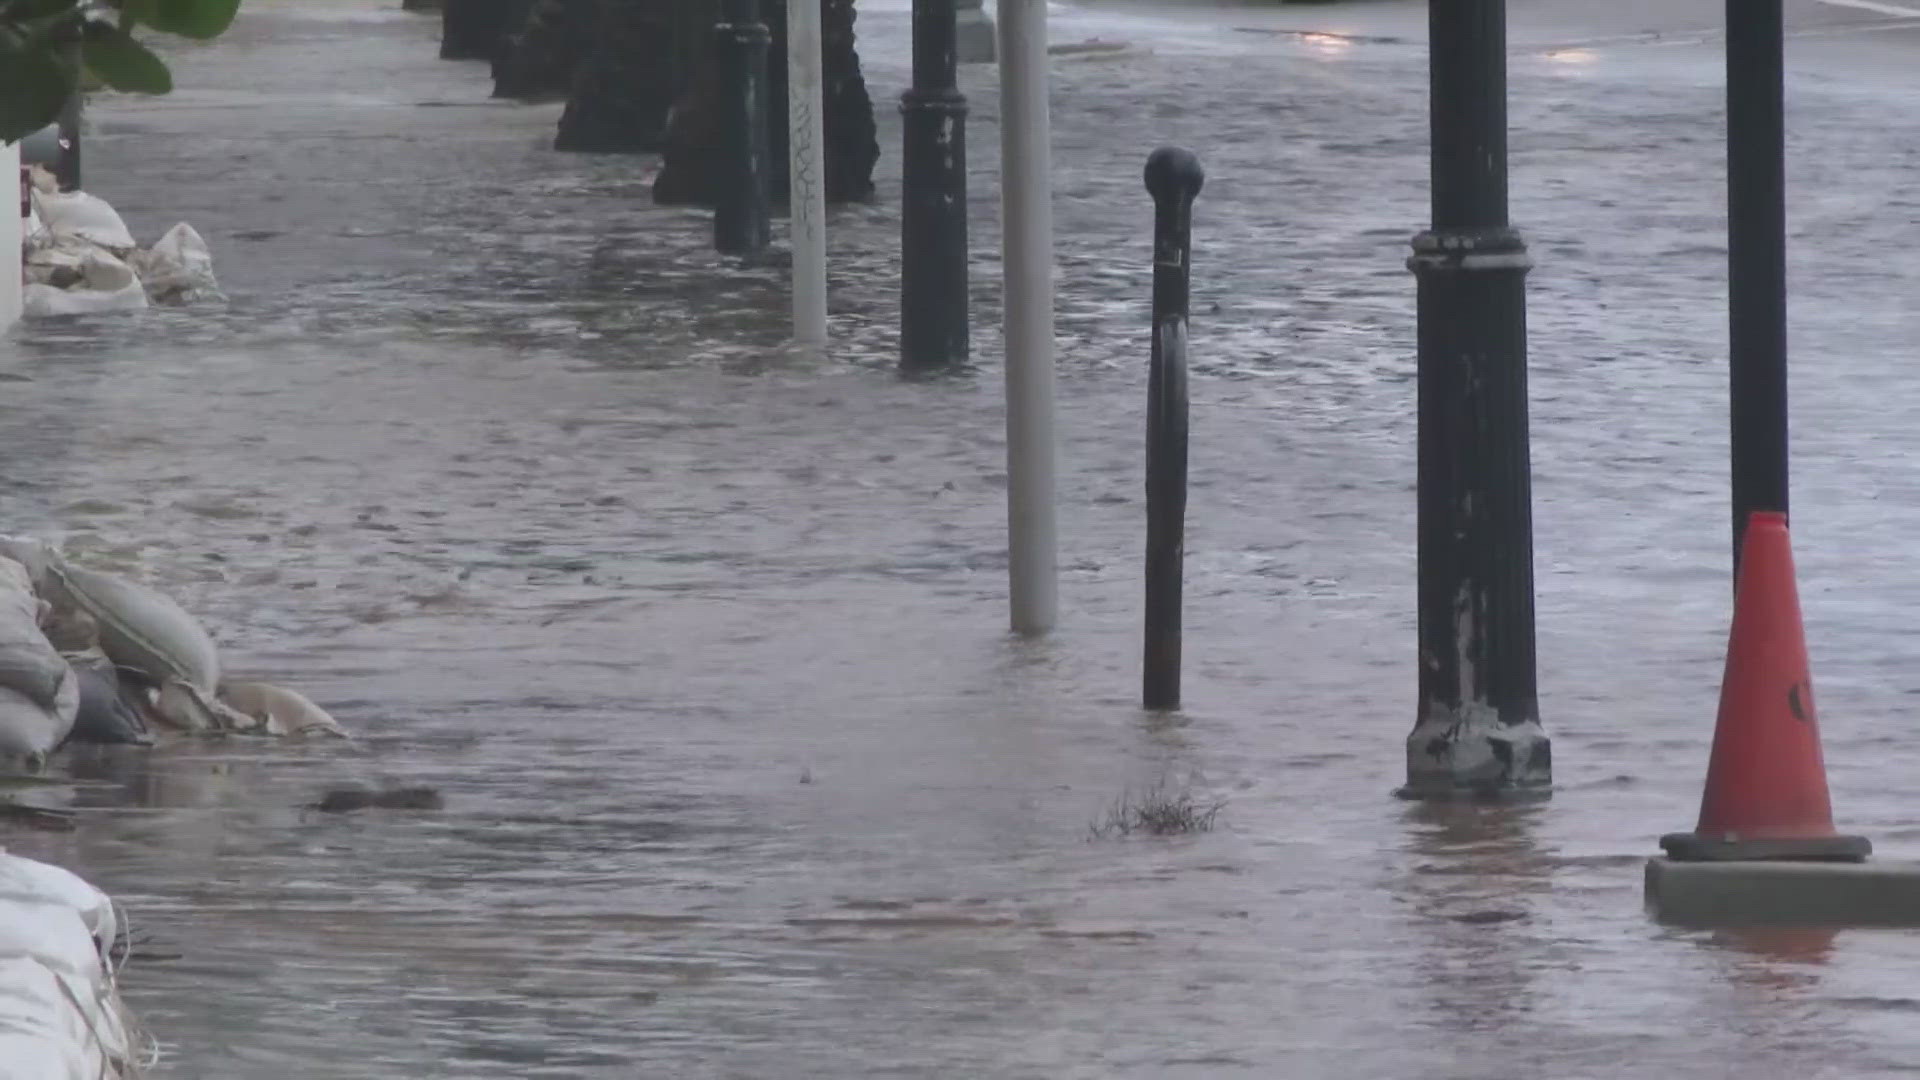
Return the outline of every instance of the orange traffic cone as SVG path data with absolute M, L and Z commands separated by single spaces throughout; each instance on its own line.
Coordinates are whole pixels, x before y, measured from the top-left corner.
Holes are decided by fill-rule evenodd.
M 1697 830 L 1663 836 L 1659 844 L 1677 860 L 1864 859 L 1872 849 L 1867 838 L 1837 834 L 1833 825 L 1786 519 L 1780 511 L 1753 512 L 1744 538 L 1720 706 Z

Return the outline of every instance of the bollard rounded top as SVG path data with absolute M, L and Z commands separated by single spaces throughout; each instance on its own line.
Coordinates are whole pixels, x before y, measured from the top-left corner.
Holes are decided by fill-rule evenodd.
M 1205 173 L 1197 156 L 1184 148 L 1167 146 L 1155 150 L 1149 157 L 1144 172 L 1146 188 L 1157 203 L 1163 203 L 1176 198 L 1193 199 L 1202 189 Z

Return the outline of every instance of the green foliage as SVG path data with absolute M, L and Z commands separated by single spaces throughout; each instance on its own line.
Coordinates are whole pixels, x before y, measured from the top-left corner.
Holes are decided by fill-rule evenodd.
M 163 94 L 172 90 L 172 76 L 164 63 L 132 33 L 139 26 L 200 41 L 217 37 L 232 24 L 240 0 L 0 0 L 0 141 L 16 141 L 55 121 L 64 102 L 83 85 L 98 83 L 126 92 Z
M 107 85 L 119 91 L 153 94 L 169 93 L 172 87 L 171 75 L 162 61 L 127 32 L 117 27 L 96 23 L 89 26 L 81 47 L 81 57 L 87 68 Z

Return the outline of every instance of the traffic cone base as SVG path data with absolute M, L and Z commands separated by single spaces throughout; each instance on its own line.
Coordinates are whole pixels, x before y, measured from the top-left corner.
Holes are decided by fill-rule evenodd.
M 1666 834 L 1658 842 L 1670 858 L 1682 861 L 1799 860 L 1838 861 L 1862 861 L 1871 854 L 1871 842 L 1863 836 L 1834 835 L 1822 837 L 1787 838 L 1743 838 L 1735 834 L 1712 836 L 1692 832 Z
M 1698 823 L 1694 832 L 1669 834 L 1659 841 L 1670 858 L 1689 861 L 1779 860 L 1864 860 L 1872 848 L 1866 838 L 1836 834 L 1833 823 L 1785 514 L 1762 510 L 1751 515 L 1744 539 L 1717 722 Z

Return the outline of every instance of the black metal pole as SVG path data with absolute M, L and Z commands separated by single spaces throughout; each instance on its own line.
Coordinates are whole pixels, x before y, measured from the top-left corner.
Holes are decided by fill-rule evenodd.
M 723 254 L 748 255 L 762 251 L 771 241 L 771 218 L 768 149 L 768 122 L 767 55 L 772 33 L 763 20 L 759 0 L 724 0 L 720 22 L 715 26 L 721 118 L 721 141 L 714 228 L 715 249 Z
M 58 120 L 58 134 L 61 151 L 55 170 L 61 191 L 78 191 L 82 185 L 82 122 L 84 106 L 84 92 L 77 84 L 61 109 Z M 80 68 L 79 57 L 76 49 L 74 58 L 76 70 Z
M 965 131 L 968 103 L 957 87 L 957 29 L 955 0 L 913 0 L 913 85 L 901 96 L 904 130 L 900 364 L 909 369 L 937 368 L 963 363 L 969 356 L 968 254 Z
M 1416 725 L 1408 741 L 1408 797 L 1494 795 L 1548 788 L 1551 750 L 1539 720 L 1536 684 L 1524 278 L 1532 263 L 1520 234 L 1509 226 L 1507 199 L 1505 13 L 1503 0 L 1429 0 L 1433 227 L 1415 237 L 1409 265 L 1418 281 L 1418 580 L 1419 701 Z
M 1727 0 L 1727 78 L 1731 459 L 1731 491 L 1735 579 L 1746 527 L 1753 511 L 1788 512 L 1788 421 L 1782 0 Z
M 1188 425 L 1187 332 L 1189 313 L 1192 205 L 1204 183 L 1204 172 L 1198 159 L 1184 148 L 1164 147 L 1150 155 L 1143 178 L 1155 204 L 1151 355 L 1148 393 L 1146 492 L 1148 521 L 1145 572 L 1145 626 L 1143 656 L 1143 707 L 1157 710 L 1178 709 L 1181 695 L 1184 523 L 1187 489 Z

